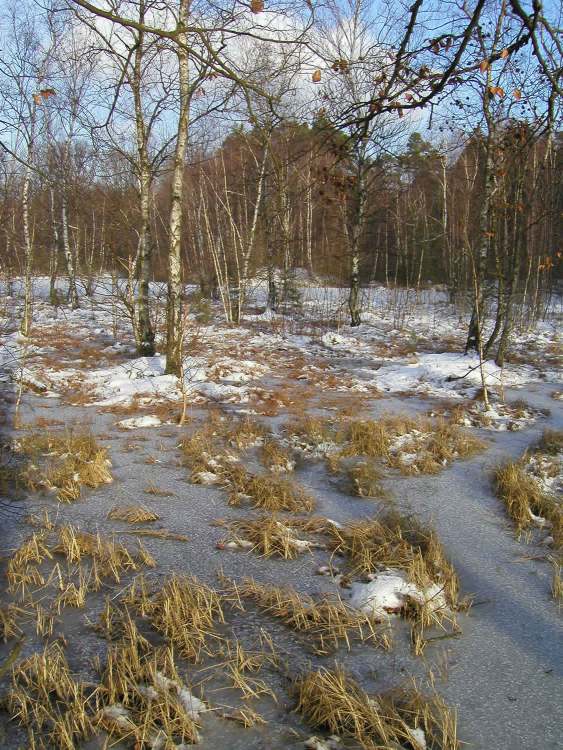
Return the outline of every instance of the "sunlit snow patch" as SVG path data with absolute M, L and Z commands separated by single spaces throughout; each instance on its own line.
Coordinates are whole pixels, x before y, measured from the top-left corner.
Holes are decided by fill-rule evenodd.
M 145 415 L 145 416 L 129 418 L 117 422 L 117 426 L 124 429 L 133 429 L 145 427 L 155 427 L 162 424 L 161 420 L 155 415 Z
M 409 597 L 421 605 L 429 605 L 433 611 L 447 608 L 446 601 L 441 587 L 435 583 L 425 589 L 421 589 L 415 584 L 406 580 L 405 574 L 399 570 L 389 569 L 377 574 L 372 574 L 372 580 L 366 583 L 354 582 L 352 586 L 349 602 L 351 606 L 378 619 L 384 619 L 387 615 L 398 613 L 403 609 Z

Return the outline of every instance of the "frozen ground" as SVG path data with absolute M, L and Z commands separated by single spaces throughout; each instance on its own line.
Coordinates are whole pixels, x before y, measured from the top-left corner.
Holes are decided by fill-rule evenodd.
M 319 315 L 342 303 L 339 290 L 309 292 L 304 309 L 312 312 L 300 322 L 258 315 L 235 328 L 226 328 L 219 315 L 204 323 L 194 321 L 194 337 L 186 366 L 191 425 L 176 426 L 181 390 L 173 377 L 163 375 L 163 357 L 135 359 L 126 322 L 116 318 L 109 301 L 100 294 L 95 304 L 73 312 L 61 307 L 56 314 L 41 298 L 43 287 L 39 282 L 34 336 L 27 342 L 5 326 L 3 357 L 3 394 L 8 425 L 18 386 L 23 383 L 22 424 L 89 427 L 109 449 L 115 482 L 94 490 L 72 505 L 57 505 L 52 498 L 34 494 L 4 499 L 1 554 L 7 556 L 31 531 L 22 520 L 29 511 L 48 507 L 58 519 L 132 543 L 125 523 L 106 519 L 113 506 L 140 503 L 159 512 L 158 526 L 189 536 L 187 542 L 148 538 L 142 541 L 159 563 L 148 575 L 160 579 L 173 572 L 190 573 L 216 586 L 218 569 L 237 579 L 250 574 L 260 582 L 289 583 L 302 592 L 314 593 L 334 587 L 330 580 L 313 574 L 327 559 L 321 550 L 289 562 L 215 548 L 226 530 L 210 525 L 216 518 L 239 518 L 251 512 L 228 506 L 224 490 L 189 484 L 187 470 L 179 465 L 178 443 L 217 406 L 231 414 L 254 414 L 275 430 L 303 410 L 327 413 L 348 408 L 354 416 L 364 417 L 395 413 L 420 414 L 450 408 L 474 395 L 481 384 L 474 362 L 457 354 L 464 326 L 442 293 L 428 294 L 399 321 L 383 291 L 375 291 L 366 325 L 357 330 L 317 328 Z M 430 644 L 421 659 L 411 655 L 405 623 L 394 622 L 395 646 L 389 653 L 360 645 L 336 655 L 369 691 L 400 684 L 409 675 L 435 674 L 437 691 L 458 710 L 460 740 L 479 750 L 527 750 L 560 748 L 560 707 L 563 702 L 560 611 L 550 597 L 551 571 L 544 549 L 519 541 L 491 487 L 491 470 L 501 459 L 518 457 L 546 428 L 563 429 L 561 402 L 550 397 L 561 386 L 557 358 L 561 351 L 553 318 L 521 338 L 517 360 L 502 375 L 490 364 L 486 369 L 493 391 L 505 390 L 506 400 L 525 399 L 535 417 L 523 421 L 519 430 L 467 428 L 487 442 L 487 450 L 473 458 L 455 462 L 439 475 L 406 477 L 391 471 L 383 481 L 400 509 L 432 523 L 460 576 L 463 593 L 475 595 L 470 613 L 460 616 L 462 635 Z M 268 720 L 267 726 L 244 729 L 212 714 L 202 717 L 201 749 L 300 748 L 313 731 L 294 713 L 284 677 L 270 675 L 280 703 L 264 700 L 254 705 Z M 318 501 L 317 513 L 341 522 L 373 515 L 380 503 L 347 495 L 317 460 L 299 463 L 295 477 Z M 251 643 L 261 626 L 271 632 L 293 675 L 311 663 L 333 664 L 335 657 L 313 658 L 297 635 L 252 609 L 229 619 L 239 640 Z M 94 619 L 104 600 L 94 596 L 86 611 L 64 609 L 59 628 L 66 635 L 68 660 L 77 674 L 91 676 L 91 657 L 104 654 L 106 643 L 85 626 L 85 614 Z M 2 747 L 18 749 L 23 735 L 2 715 Z M 205 699 L 212 705 L 230 700 L 210 683 L 204 687 Z M 172 494 L 158 497 L 144 492 L 151 484 Z M 37 647 L 32 638 L 24 643 L 23 656 Z M 187 668 L 191 681 L 200 682 L 196 668 Z M 10 645 L 1 645 L 3 659 Z

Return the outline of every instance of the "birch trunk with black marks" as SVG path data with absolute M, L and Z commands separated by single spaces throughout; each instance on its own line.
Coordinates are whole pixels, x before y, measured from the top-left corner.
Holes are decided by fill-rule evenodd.
M 33 288 L 32 277 L 33 255 L 33 245 L 30 228 L 29 199 L 32 165 L 34 154 L 35 125 L 36 121 L 37 106 L 34 100 L 31 106 L 30 134 L 27 149 L 26 163 L 22 188 L 22 224 L 24 243 L 24 307 L 20 329 L 23 336 L 30 336 L 33 313 Z
M 62 246 L 65 259 L 68 279 L 68 300 L 73 310 L 79 308 L 79 302 L 76 281 L 76 275 L 75 260 L 70 243 L 68 228 L 67 203 L 67 196 L 66 177 L 63 176 L 61 191 L 61 230 Z M 63 165 L 63 175 L 64 173 L 65 165 Z
M 189 0 L 180 0 L 179 14 L 177 26 L 179 44 L 176 52 L 178 60 L 180 106 L 178 119 L 176 144 L 174 156 L 171 189 L 171 201 L 169 219 L 167 305 L 166 348 L 166 374 L 182 375 L 182 289 L 181 256 L 182 210 L 186 147 L 187 149 L 190 98 L 189 83 L 189 65 L 186 28 L 188 18 Z
M 50 251 L 49 264 L 50 283 L 49 292 L 49 300 L 52 305 L 57 305 L 58 299 L 56 287 L 56 283 L 58 270 L 59 248 L 59 238 L 58 227 L 56 218 L 54 190 L 52 186 L 49 191 L 50 195 L 50 213 L 52 232 L 52 239 Z
M 144 32 L 139 30 L 135 52 L 132 80 L 130 82 L 133 91 L 138 159 L 138 182 L 140 217 L 138 254 L 136 267 L 137 281 L 134 308 L 137 352 L 141 356 L 153 356 L 155 352 L 155 336 L 151 321 L 150 312 L 149 286 L 152 261 L 152 245 L 150 215 L 150 203 L 151 173 L 148 152 L 147 135 L 141 99 L 142 62 L 144 51 Z M 144 24 L 145 6 L 142 1 L 139 8 L 139 22 Z
M 491 241 L 492 211 L 492 200 L 495 189 L 494 156 L 495 143 L 492 120 L 488 105 L 486 105 L 488 128 L 487 136 L 485 142 L 485 156 L 483 178 L 483 193 L 481 206 L 479 214 L 479 243 L 474 261 L 474 270 L 476 281 L 474 288 L 475 295 L 465 348 L 466 355 L 471 351 L 478 352 L 481 347 L 481 326 L 485 300 L 485 292 L 484 288 L 487 263 Z M 489 100 L 488 87 L 484 96 L 485 100 Z
M 358 163 L 355 187 L 355 200 L 353 209 L 352 224 L 349 235 L 350 239 L 350 254 L 351 258 L 350 279 L 350 286 L 348 304 L 350 315 L 350 324 L 355 327 L 361 325 L 360 281 L 359 277 L 360 269 L 360 245 L 364 224 L 367 193 L 366 184 L 365 155 L 362 150 L 358 156 Z

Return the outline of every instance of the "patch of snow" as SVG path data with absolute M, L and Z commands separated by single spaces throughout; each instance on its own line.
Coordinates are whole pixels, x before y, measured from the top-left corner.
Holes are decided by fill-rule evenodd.
M 399 570 L 389 569 L 377 574 L 372 574 L 372 580 L 366 583 L 354 582 L 352 586 L 349 602 L 351 606 L 378 619 L 383 619 L 389 614 L 397 613 L 401 611 L 410 597 L 420 604 L 428 604 L 433 611 L 448 608 L 441 587 L 434 583 L 426 589 L 421 589 L 413 583 L 406 580 L 405 574 Z
M 304 742 L 304 747 L 310 750 L 338 750 L 341 746 L 341 739 L 335 735 L 333 735 L 328 738 L 320 739 L 314 735 Z
M 411 742 L 414 746 L 414 750 L 427 750 L 427 745 L 425 732 L 420 728 L 408 728 L 408 731 L 411 738 Z
M 321 341 L 324 347 L 333 351 L 350 352 L 356 352 L 364 346 L 358 339 L 350 336 L 344 336 L 335 332 L 327 332 L 321 337 Z
M 155 415 L 145 415 L 147 416 L 136 417 L 125 419 L 117 422 L 117 426 L 126 429 L 133 429 L 147 427 L 155 427 L 162 424 L 161 420 Z
M 384 365 L 374 374 L 373 381 L 381 390 L 389 392 L 404 392 L 408 391 L 423 392 L 437 396 L 473 395 L 481 386 L 481 378 L 478 356 L 467 356 L 457 353 L 430 354 L 417 354 L 415 362 Z M 540 374 L 531 366 L 514 366 L 508 365 L 502 370 L 494 362 L 488 361 L 483 364 L 487 386 L 519 386 L 538 379 Z

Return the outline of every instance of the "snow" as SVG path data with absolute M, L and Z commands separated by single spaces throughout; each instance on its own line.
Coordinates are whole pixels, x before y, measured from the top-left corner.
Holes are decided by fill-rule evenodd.
M 142 396 L 149 397 L 154 400 L 164 398 L 179 399 L 178 380 L 175 375 L 165 375 L 165 356 L 157 356 L 150 357 L 141 357 L 117 366 L 93 371 L 86 375 L 86 383 L 92 387 L 96 398 L 94 405 L 99 405 L 107 406 L 130 403 L 133 399 Z M 192 379 L 205 377 L 203 367 L 199 366 L 193 366 Z
M 192 694 L 189 689 L 174 680 L 170 679 L 160 672 L 156 672 L 155 679 L 155 683 L 156 687 L 162 690 L 176 693 L 179 702 L 182 706 L 186 714 L 193 720 L 198 720 L 201 713 L 208 711 L 207 705 L 201 700 Z
M 133 429 L 145 427 L 155 427 L 162 424 L 161 420 L 155 415 L 147 415 L 145 416 L 125 419 L 117 422 L 117 426 L 124 429 Z
M 333 734 L 330 738 L 320 739 L 315 736 L 310 737 L 309 739 L 305 741 L 304 746 L 308 750 L 338 750 L 341 746 L 341 739 Z
M 327 332 L 321 338 L 321 342 L 325 347 L 334 351 L 357 352 L 362 347 L 362 343 L 357 340 L 359 339 L 349 336 L 344 336 L 338 333 L 332 332 Z
M 411 744 L 414 744 L 414 750 L 427 750 L 427 745 L 425 732 L 420 728 L 408 728 L 408 731 L 411 738 Z
M 473 395 L 482 385 L 478 356 L 464 355 L 460 353 L 416 354 L 413 363 L 383 365 L 375 374 L 373 380 L 379 389 L 389 392 L 421 392 L 436 396 L 450 396 Z M 485 361 L 483 365 L 486 385 L 492 387 L 520 386 L 538 379 L 538 374 L 533 367 L 507 365 L 503 370 L 491 361 Z
M 428 604 L 434 610 L 447 608 L 447 605 L 441 587 L 434 583 L 423 591 L 413 583 L 406 580 L 405 574 L 399 570 L 388 569 L 380 573 L 373 575 L 373 579 L 367 583 L 353 582 L 349 600 L 351 606 L 378 619 L 385 619 L 387 615 L 400 612 L 406 604 L 406 599 L 410 597 L 420 604 Z

